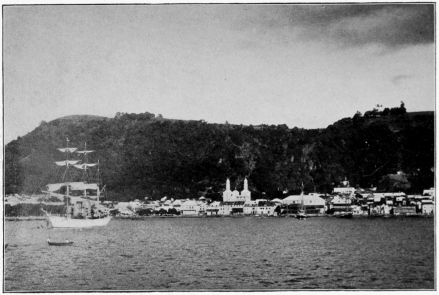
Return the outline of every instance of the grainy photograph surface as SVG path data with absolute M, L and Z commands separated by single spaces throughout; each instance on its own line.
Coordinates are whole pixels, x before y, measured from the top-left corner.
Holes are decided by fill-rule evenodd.
M 2 4 L 3 144 L 3 250 L 2 291 L 7 293 L 88 292 L 166 292 L 335 291 L 436 290 L 435 229 L 435 17 L 436 2 L 366 3 L 139 3 L 38 5 Z

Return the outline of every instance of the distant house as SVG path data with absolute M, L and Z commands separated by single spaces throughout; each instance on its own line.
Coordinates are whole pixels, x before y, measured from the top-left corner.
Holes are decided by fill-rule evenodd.
M 190 200 L 185 202 L 184 202 L 181 204 L 180 211 L 182 215 L 198 215 L 200 208 L 196 201 Z
M 344 194 L 350 194 L 348 195 L 355 193 L 355 188 L 353 187 L 337 187 L 333 189 L 333 192 L 337 194 L 339 193 Z
M 221 203 L 222 202 L 216 201 L 209 204 L 206 209 L 206 214 L 209 215 L 219 215 L 219 214 Z
M 424 214 L 433 215 L 434 213 L 434 204 L 423 204 L 422 207 L 422 214 Z
M 324 212 L 325 204 L 325 200 L 319 196 L 322 195 L 313 193 L 308 195 L 291 195 L 283 199 L 282 202 L 284 208 L 286 207 L 287 212 L 293 213 L 297 212 L 297 211 L 302 204 L 307 213 L 315 214 L 319 214 Z
M 256 202 L 256 215 L 264 215 L 273 216 L 275 211 L 275 209 L 278 205 L 272 202 L 265 199 L 257 199 Z
M 245 215 L 254 215 L 258 214 L 257 212 L 258 202 L 256 201 L 247 201 L 244 203 L 244 207 L 243 212 Z
M 336 195 L 332 198 L 328 200 L 326 206 L 326 211 L 335 213 L 338 212 L 351 212 L 352 210 L 352 206 L 351 208 L 352 203 L 352 199 L 338 195 Z
M 434 187 L 423 191 L 423 195 L 428 195 L 434 197 L 435 195 L 435 191 Z
M 172 202 L 172 207 L 178 211 L 180 211 L 182 202 L 181 200 L 176 200 Z
M 206 202 L 202 201 L 200 201 L 197 203 L 199 207 L 199 213 L 204 213 L 202 214 L 206 213 L 207 209 L 208 206 Z
M 303 201 L 303 205 L 306 206 L 310 206 L 319 205 L 324 206 L 326 201 L 322 198 L 321 198 L 319 194 L 310 194 L 308 195 L 291 195 L 282 200 L 283 205 L 284 204 L 302 204 L 302 199 Z

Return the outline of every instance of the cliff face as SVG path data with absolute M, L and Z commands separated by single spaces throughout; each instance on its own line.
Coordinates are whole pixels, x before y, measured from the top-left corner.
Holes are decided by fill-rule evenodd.
M 363 116 L 357 114 L 352 118 L 345 118 L 324 129 L 310 130 L 294 128 L 289 130 L 286 125 L 261 125 L 257 127 L 225 124 L 209 124 L 203 121 L 191 121 L 169 120 L 149 113 L 139 114 L 117 114 L 114 119 L 92 116 L 71 116 L 58 119 L 48 123 L 44 122 L 30 133 L 9 143 L 5 148 L 5 193 L 33 193 L 50 181 L 56 173 L 57 167 L 53 162 L 64 159 L 57 148 L 66 147 L 66 137 L 70 141 L 69 145 L 82 148 L 86 142 L 87 148 L 96 151 L 90 155 L 90 161 L 99 161 L 101 176 L 111 199 L 126 200 L 150 196 L 158 198 L 166 195 L 178 197 L 192 197 L 201 191 L 206 192 L 215 199 L 224 188 L 226 177 L 231 178 L 231 186 L 241 189 L 243 177 L 248 177 L 250 190 L 256 195 L 263 192 L 272 198 L 282 195 L 282 191 L 297 192 L 304 183 L 305 191 L 331 192 L 334 186 L 346 178 L 354 185 L 365 187 L 376 186 L 387 188 L 386 176 L 401 171 L 406 173 L 410 186 L 403 189 L 420 193 L 423 189 L 434 185 L 434 112 L 407 113 L 403 111 L 391 114 L 367 113 Z

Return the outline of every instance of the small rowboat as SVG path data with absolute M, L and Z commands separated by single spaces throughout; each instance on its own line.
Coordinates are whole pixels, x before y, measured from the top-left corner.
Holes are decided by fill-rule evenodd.
M 73 244 L 73 242 L 72 241 L 60 242 L 54 242 L 48 241 L 48 245 L 51 246 L 69 246 Z

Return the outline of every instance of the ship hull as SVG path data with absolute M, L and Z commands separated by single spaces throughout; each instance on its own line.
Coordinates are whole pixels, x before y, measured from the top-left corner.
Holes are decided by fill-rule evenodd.
M 100 227 L 105 226 L 110 222 L 111 218 L 110 216 L 104 218 L 94 219 L 72 219 L 63 217 L 53 216 L 48 216 L 48 221 L 53 228 L 81 228 Z

